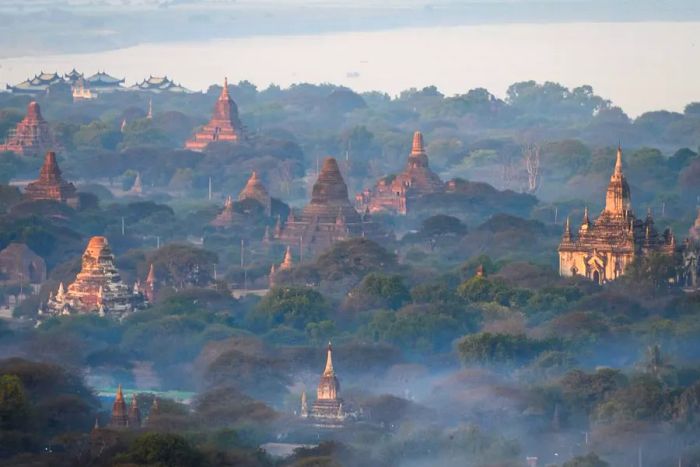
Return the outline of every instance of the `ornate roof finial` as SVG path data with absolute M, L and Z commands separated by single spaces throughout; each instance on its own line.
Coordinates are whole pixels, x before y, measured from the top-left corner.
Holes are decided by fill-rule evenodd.
M 221 100 L 229 100 L 230 98 L 228 88 L 228 84 L 227 77 L 225 77 L 222 92 L 219 98 Z
M 425 152 L 424 147 L 423 137 L 421 131 L 415 131 L 414 133 L 411 154 L 422 154 Z
M 588 207 L 587 206 L 584 208 L 584 212 L 583 223 L 587 225 L 588 224 L 590 223 Z
M 122 386 L 123 385 L 119 384 L 116 396 L 116 401 L 123 401 L 123 395 Z
M 333 375 L 334 373 L 333 365 L 332 360 L 332 345 L 330 341 L 329 340 L 327 351 L 327 360 L 323 375 L 326 376 Z
M 280 266 L 280 270 L 284 270 L 291 269 L 293 266 L 293 259 L 290 246 L 287 246 L 282 264 Z
M 616 161 L 614 171 L 614 175 L 617 176 L 621 176 L 622 174 L 622 153 L 621 144 L 619 144 L 618 147 L 616 157 Z

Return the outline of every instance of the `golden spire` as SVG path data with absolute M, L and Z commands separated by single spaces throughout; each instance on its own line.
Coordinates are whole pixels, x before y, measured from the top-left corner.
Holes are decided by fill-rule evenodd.
M 613 175 L 617 177 L 623 176 L 622 175 L 622 151 L 620 143 L 618 146 L 616 157 L 616 161 Z
M 329 376 L 334 375 L 334 372 L 332 360 L 332 345 L 330 341 L 329 341 L 328 345 L 327 354 L 327 360 L 323 375 L 325 376 Z
M 124 397 L 123 398 L 122 386 L 123 385 L 119 384 L 116 396 L 116 401 L 119 402 L 123 401 Z
M 291 269 L 293 266 L 293 259 L 290 246 L 287 246 L 283 262 L 280 266 L 280 270 L 284 270 Z
M 415 131 L 414 133 L 411 153 L 416 155 L 424 153 L 424 145 L 422 133 L 419 131 Z
M 228 84 L 227 77 L 225 77 L 222 92 L 219 99 L 222 100 L 228 100 L 230 99 L 228 89 Z
M 146 284 L 154 284 L 155 282 L 155 278 L 154 267 L 153 263 L 151 263 L 149 269 L 146 280 Z

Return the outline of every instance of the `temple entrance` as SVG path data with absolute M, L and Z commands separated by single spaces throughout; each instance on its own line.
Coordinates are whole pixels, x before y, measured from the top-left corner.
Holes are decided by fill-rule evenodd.
M 599 284 L 601 284 L 601 276 L 600 274 L 597 270 L 593 272 L 593 281 Z

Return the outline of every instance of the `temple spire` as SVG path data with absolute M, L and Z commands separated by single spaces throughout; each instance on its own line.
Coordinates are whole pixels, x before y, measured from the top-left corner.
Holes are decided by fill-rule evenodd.
M 292 268 L 293 266 L 293 259 L 292 255 L 291 248 L 290 246 L 287 246 L 282 264 L 281 264 L 279 269 L 282 270 L 287 270 Z
M 418 155 L 425 153 L 424 147 L 424 143 L 422 134 L 419 130 L 414 132 L 411 155 Z
M 332 360 L 332 345 L 330 341 L 329 340 L 327 351 L 327 360 L 323 375 L 326 376 L 335 374 L 334 373 L 334 372 Z
M 622 153 L 621 144 L 619 144 L 617 150 L 616 157 L 616 161 L 614 171 L 614 176 L 618 177 L 622 176 Z
M 219 98 L 221 100 L 229 100 L 230 98 L 228 88 L 228 84 L 227 77 L 225 77 L 222 92 Z

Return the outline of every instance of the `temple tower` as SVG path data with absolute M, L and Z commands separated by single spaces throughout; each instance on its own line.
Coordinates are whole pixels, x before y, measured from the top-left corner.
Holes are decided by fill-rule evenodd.
M 73 184 L 66 181 L 62 178 L 62 174 L 57 164 L 55 151 L 48 151 L 45 156 L 44 163 L 40 171 L 39 177 L 36 181 L 29 183 L 25 189 L 24 196 L 28 199 L 33 201 L 42 200 L 51 200 L 68 204 L 74 207 L 78 206 L 77 190 Z
M 210 143 L 219 141 L 232 142 L 239 141 L 243 136 L 243 127 L 239 119 L 237 106 L 229 95 L 227 78 L 225 79 L 222 91 L 215 104 L 211 120 L 203 127 L 190 139 L 185 143 L 185 148 L 194 151 L 204 151 Z
M 267 216 L 271 216 L 271 198 L 267 190 L 261 180 L 256 171 L 253 171 L 244 188 L 239 194 L 238 199 L 239 201 L 243 201 L 249 199 L 255 200 L 260 203 L 263 207 Z
M 127 408 L 124 398 L 121 384 L 119 384 L 115 399 L 113 403 L 112 413 L 110 422 L 110 426 L 120 428 L 129 426 L 129 419 L 128 415 Z
M 0 145 L 0 152 L 5 151 L 11 151 L 18 155 L 33 156 L 39 155 L 54 146 L 55 142 L 48 124 L 41 114 L 40 106 L 37 102 L 33 101 L 28 104 L 26 115 L 9 134 L 5 142 Z
M 332 356 L 332 346 L 330 341 L 327 348 L 327 358 L 325 367 L 317 388 L 317 398 L 313 405 L 311 417 L 320 422 L 333 423 L 341 422 L 347 417 L 342 408 L 342 400 L 340 397 L 340 384 L 336 376 L 333 365 Z
M 656 253 L 672 255 L 676 249 L 675 238 L 668 228 L 662 233 L 657 232 L 650 210 L 644 220 L 636 218 L 631 207 L 630 189 L 623 172 L 622 151 L 618 146 L 613 172 L 607 189 L 605 207 L 596 220 L 591 222 L 588 209 L 585 208 L 582 223 L 574 236 L 568 217 L 558 250 L 560 263 L 559 271 L 561 276 L 572 276 L 581 275 L 599 284 L 603 284 L 616 279 L 625 273 L 626 269 L 637 256 L 644 256 Z
M 136 394 L 132 394 L 131 402 L 129 407 L 128 414 L 128 423 L 131 428 L 139 428 L 141 425 L 141 414 L 136 396 Z

